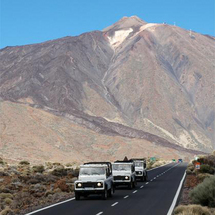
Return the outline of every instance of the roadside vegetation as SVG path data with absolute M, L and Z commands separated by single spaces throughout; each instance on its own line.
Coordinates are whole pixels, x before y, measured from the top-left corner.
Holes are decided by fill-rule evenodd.
M 17 165 L 8 165 L 4 160 L 0 158 L 0 215 L 14 215 L 23 214 L 30 211 L 37 209 L 43 206 L 47 205 L 70 198 L 73 196 L 74 187 L 73 182 L 77 179 L 78 173 L 78 169 L 75 168 L 73 164 L 69 164 L 63 165 L 59 163 L 52 163 L 48 162 L 43 165 L 32 165 L 27 161 L 22 161 Z
M 151 160 L 149 157 L 148 159 L 146 159 L 147 164 L 147 168 L 148 170 L 164 165 L 170 163 L 171 161 L 164 160 L 160 158 L 156 158 L 155 160 Z
M 198 160 L 193 160 L 188 166 L 186 171 L 187 175 L 181 197 L 180 201 L 180 205 L 174 210 L 174 215 L 215 215 L 215 150 L 212 154 L 203 156 L 199 156 Z M 198 161 L 201 164 L 200 169 L 196 169 L 195 166 Z

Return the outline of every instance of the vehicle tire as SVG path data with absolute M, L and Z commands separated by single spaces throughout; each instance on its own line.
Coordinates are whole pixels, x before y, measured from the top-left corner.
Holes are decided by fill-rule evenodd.
M 102 194 L 102 199 L 105 200 L 108 198 L 108 191 L 106 187 L 104 191 Z
M 145 180 L 145 176 L 143 175 L 141 179 L 141 182 L 144 182 Z
M 130 190 L 133 189 L 133 184 L 134 184 L 132 180 L 128 186 Z
M 147 172 L 145 176 L 144 174 L 144 181 L 147 182 L 148 181 L 148 177 Z
M 112 197 L 112 186 L 108 191 L 108 197 Z
M 135 188 L 137 185 L 137 179 L 135 179 Z
M 113 192 L 111 193 L 115 193 L 115 188 L 117 188 L 113 185 L 115 184 L 112 185 L 112 190 Z
M 75 200 L 80 200 L 80 195 L 81 197 L 80 193 L 75 192 Z
M 110 191 L 108 192 L 110 192 L 109 195 L 111 198 L 113 194 L 114 194 L 115 190 L 115 189 L 113 184 L 112 183 Z

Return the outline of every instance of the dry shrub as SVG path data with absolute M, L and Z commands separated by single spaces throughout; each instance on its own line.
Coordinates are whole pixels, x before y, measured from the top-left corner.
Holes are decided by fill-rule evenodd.
M 5 198 L 4 201 L 5 206 L 6 205 L 10 205 L 12 203 L 12 199 L 10 198 Z
M 189 164 L 188 164 L 186 172 L 188 175 L 191 174 L 195 173 L 193 172 L 195 169 L 194 165 L 191 163 Z
M 202 173 L 214 174 L 215 172 L 215 170 L 212 165 L 206 164 L 202 164 L 200 167 L 200 168 L 199 172 Z
M 205 173 L 203 174 L 201 173 L 197 175 L 197 178 L 199 182 L 203 182 L 205 178 L 209 178 L 211 175 L 212 174 Z
M 200 204 L 204 206 L 215 207 L 215 176 L 210 176 L 212 177 L 207 178 L 200 184 L 196 187 L 190 192 L 190 196 L 194 204 Z
M 54 187 L 56 188 L 54 189 L 58 188 L 63 192 L 69 192 L 70 191 L 69 187 L 66 183 L 65 179 L 61 179 L 56 182 Z
M 67 174 L 67 170 L 61 167 L 54 169 L 51 173 L 53 174 L 51 175 L 62 177 L 62 176 L 66 176 Z
M 186 205 L 183 205 L 176 207 L 174 211 L 174 215 L 212 215 L 210 211 L 207 207 L 203 207 L 199 205 L 190 205 L 184 206 Z
M 1 157 L 0 158 L 0 165 L 4 165 L 5 163 Z
M 13 211 L 12 211 L 7 205 L 4 210 L 1 211 L 0 215 L 14 215 Z
M 13 195 L 9 193 L 0 193 L 0 199 L 4 199 L 8 198 L 13 199 Z
M 36 165 L 38 166 L 33 166 L 32 168 L 34 172 L 42 173 L 46 170 L 45 169 L 43 165 Z
M 46 162 L 45 165 L 47 169 L 52 169 L 53 168 L 53 164 L 50 162 Z
M 22 165 L 30 165 L 30 163 L 29 162 L 24 160 L 25 161 L 20 161 L 19 164 Z

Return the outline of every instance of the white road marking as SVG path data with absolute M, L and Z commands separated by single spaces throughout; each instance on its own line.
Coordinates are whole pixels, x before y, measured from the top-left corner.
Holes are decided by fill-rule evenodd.
M 100 215 L 104 213 L 102 212 L 100 212 L 95 215 Z
M 129 195 L 128 195 L 123 198 L 125 199 L 129 197 Z
M 153 178 L 156 179 L 156 177 Z
M 140 188 L 142 189 L 144 187 L 143 184 Z
M 138 191 L 136 190 L 134 191 L 132 192 L 135 193 Z
M 184 174 L 184 175 L 180 183 L 177 191 L 174 198 L 172 203 L 167 214 L 168 215 L 172 215 L 174 209 L 179 195 L 183 184 L 184 180 L 186 176 L 186 170 Z
M 112 206 L 112 207 L 118 204 L 118 202 L 116 202 L 110 206 Z
M 73 200 L 76 198 L 72 198 L 67 200 L 51 205 L 40 209 L 39 209 L 29 213 L 28 213 L 24 215 L 29 215 L 42 211 L 55 206 L 68 202 Z
M 146 185 L 150 183 L 148 182 L 147 182 Z

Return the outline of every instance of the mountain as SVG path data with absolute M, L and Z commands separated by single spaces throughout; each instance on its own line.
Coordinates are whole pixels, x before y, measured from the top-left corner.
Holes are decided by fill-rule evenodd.
M 103 134 L 104 139 L 112 141 L 118 138 L 124 138 L 123 147 L 132 154 L 136 153 L 132 144 L 134 139 L 145 145 L 140 151 L 145 155 L 147 149 L 153 149 L 155 145 L 165 149 L 178 151 L 181 155 L 188 149 L 186 153 L 195 154 L 195 150 L 208 152 L 214 149 L 215 132 L 214 134 L 215 120 L 214 99 L 215 95 L 214 84 L 214 68 L 215 38 L 211 36 L 198 34 L 178 27 L 165 24 L 148 23 L 135 16 L 123 18 L 111 26 L 106 28 L 102 31 L 94 31 L 74 37 L 66 37 L 38 44 L 12 47 L 7 47 L 0 50 L 0 102 L 1 106 L 12 104 L 11 116 L 18 111 L 23 129 L 27 126 L 26 131 L 20 137 L 19 122 L 13 125 L 16 115 L 8 121 L 6 109 L 0 108 L 2 131 L 0 146 L 6 152 L 12 153 L 18 140 L 20 148 L 25 146 L 28 154 L 35 153 L 36 149 L 40 150 L 41 156 L 47 153 L 48 148 L 41 149 L 42 145 L 50 145 L 49 139 L 53 134 L 52 130 L 41 136 L 38 121 L 24 112 L 21 107 L 30 108 L 37 113 L 46 113 L 43 120 L 50 123 L 49 115 L 57 125 L 58 120 L 66 121 L 70 126 L 61 125 L 54 132 L 59 133 L 65 129 L 69 132 L 69 127 L 77 126 L 80 133 L 64 140 L 64 144 L 69 144 L 81 157 L 85 157 L 84 153 L 88 151 L 88 147 L 81 152 L 79 147 L 89 145 L 90 140 L 84 141 L 82 131 L 87 137 L 92 131 L 94 135 L 93 143 L 100 147 L 103 143 L 99 137 Z M 30 146 L 30 141 L 25 138 L 30 129 L 35 130 L 32 139 L 34 143 L 34 151 Z M 8 140 L 5 136 L 7 129 L 2 128 L 13 128 L 13 137 Z M 105 146 L 102 153 L 111 158 L 117 152 L 108 154 L 109 146 Z M 56 146 L 61 151 L 61 141 Z M 90 149 L 92 156 L 95 148 Z M 23 124 L 27 118 L 29 123 Z M 6 136 L 10 137 L 10 131 Z M 33 128 L 35 122 L 37 126 Z

